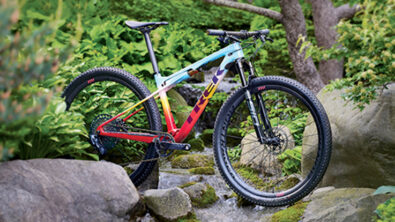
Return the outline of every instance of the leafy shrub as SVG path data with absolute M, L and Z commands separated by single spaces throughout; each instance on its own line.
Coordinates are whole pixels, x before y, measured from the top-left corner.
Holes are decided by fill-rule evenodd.
M 378 205 L 376 210 L 375 211 L 376 215 L 377 213 L 377 221 L 380 222 L 392 221 L 395 217 L 395 210 L 394 212 L 395 206 L 395 197 L 393 197 L 383 203 Z
M 24 136 L 24 139 L 18 145 L 18 149 L 16 153 L 17 157 L 21 159 L 44 158 L 69 157 L 77 158 L 81 159 L 88 158 L 98 159 L 98 156 L 87 152 L 87 149 L 91 147 L 87 140 L 87 132 L 83 122 L 84 117 L 80 113 L 66 112 L 65 111 L 66 104 L 59 98 L 53 99 L 43 114 L 38 120 L 34 122 L 33 127 L 30 133 Z M 81 140 L 82 136 L 86 140 Z
M 348 21 L 342 21 L 338 24 L 337 29 L 340 34 L 338 40 L 338 44 L 327 50 L 321 50 L 315 47 L 308 47 L 306 57 L 312 56 L 318 59 L 339 59 L 345 57 L 345 78 L 332 82 L 327 89 L 332 90 L 334 89 L 347 88 L 342 97 L 347 100 L 353 101 L 358 108 L 363 109 L 365 105 L 377 97 L 377 89 L 381 89 L 387 84 L 395 81 L 395 57 L 392 52 L 395 50 L 395 42 L 392 29 L 394 25 L 394 18 L 393 11 L 395 6 L 394 1 L 390 0 L 378 1 L 364 0 L 362 4 L 363 10 L 353 17 L 353 19 Z M 303 42 L 304 47 L 309 46 L 309 42 Z
M 286 149 L 284 152 L 277 156 L 277 159 L 282 162 L 282 171 L 283 175 L 290 175 L 296 173 L 300 173 L 301 171 L 301 167 L 300 169 L 302 156 L 301 154 L 302 150 L 302 146 L 298 146 L 293 149 Z

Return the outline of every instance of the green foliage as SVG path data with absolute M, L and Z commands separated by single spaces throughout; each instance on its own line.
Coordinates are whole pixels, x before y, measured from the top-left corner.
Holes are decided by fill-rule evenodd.
M 302 43 L 302 50 L 307 47 L 306 57 L 311 56 L 317 59 L 337 59 L 345 57 L 345 78 L 333 82 L 326 88 L 330 90 L 343 88 L 347 88 L 342 97 L 347 100 L 353 101 L 358 108 L 363 109 L 365 105 L 377 97 L 378 89 L 382 89 L 387 84 L 395 81 L 395 57 L 392 52 L 395 50 L 395 41 L 393 37 L 393 30 L 395 19 L 393 12 L 395 5 L 394 1 L 390 0 L 380 1 L 365 0 L 362 4 L 362 11 L 358 13 L 352 20 L 346 21 L 342 21 L 338 24 L 337 29 L 340 34 L 338 40 L 338 44 L 327 50 L 321 50 L 313 46 L 307 41 Z
M 277 159 L 282 162 L 282 171 L 283 175 L 290 175 L 296 173 L 300 173 L 301 171 L 301 160 L 302 156 L 301 154 L 302 150 L 302 146 L 298 146 L 293 149 L 286 149 L 284 152 L 277 156 Z
M 378 217 L 376 221 L 381 222 L 389 222 L 394 220 L 395 218 L 395 197 L 393 197 L 383 203 L 378 205 L 376 210 L 375 211 Z
M 299 221 L 303 215 L 304 212 L 309 202 L 301 202 L 301 201 L 283 210 L 276 212 L 271 218 L 271 222 L 282 222 L 295 221 Z
M 48 76 L 57 69 L 56 64 L 64 59 L 61 57 L 64 56 L 66 51 L 64 48 L 46 48 L 45 46 L 53 41 L 53 33 L 59 26 L 59 20 L 53 17 L 48 23 L 37 25 L 33 24 L 32 19 L 25 21 L 26 25 L 21 28 L 20 15 L 24 13 L 20 9 L 23 5 L 10 1 L 2 1 L 0 9 L 0 77 L 0 124 L 7 124 L 14 120 L 24 118 L 38 114 L 44 110 L 46 103 L 50 99 L 51 94 L 36 96 L 38 95 L 31 92 L 21 95 L 20 91 L 24 84 L 37 84 L 37 82 Z M 36 102 L 29 107 L 22 101 L 34 98 Z
M 240 144 L 238 145 L 237 146 L 227 150 L 228 156 L 231 162 L 238 161 L 240 159 L 242 151 Z
M 123 2 L 119 1 L 112 1 L 113 6 L 115 9 L 116 13 L 121 13 L 133 18 L 138 18 L 139 21 L 167 21 L 171 23 L 182 23 L 186 24 L 190 27 L 201 29 L 211 28 L 233 30 L 247 29 L 253 16 L 252 13 L 245 12 L 238 10 L 221 7 L 206 3 L 201 0 L 163 0 L 159 1 L 147 0 L 128 0 Z

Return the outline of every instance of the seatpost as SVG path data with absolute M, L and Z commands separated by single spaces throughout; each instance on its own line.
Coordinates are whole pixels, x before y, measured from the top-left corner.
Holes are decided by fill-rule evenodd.
M 152 45 L 149 33 L 151 33 L 150 32 L 149 28 L 148 30 L 141 30 L 144 35 L 145 40 L 148 50 L 152 64 L 154 72 L 154 74 L 158 74 L 159 72 L 158 66 L 155 55 Z

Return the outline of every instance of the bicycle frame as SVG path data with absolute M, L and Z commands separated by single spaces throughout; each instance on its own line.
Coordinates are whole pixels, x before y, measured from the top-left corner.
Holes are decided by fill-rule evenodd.
M 167 132 L 171 134 L 177 143 L 182 142 L 190 132 L 207 105 L 210 99 L 215 93 L 218 86 L 228 71 L 226 65 L 244 57 L 241 45 L 237 41 L 228 46 L 192 64 L 167 77 L 162 77 L 158 71 L 154 76 L 158 90 L 129 108 L 100 125 L 97 129 L 99 135 L 103 136 L 114 137 L 149 143 L 153 142 L 159 135 L 137 132 L 106 132 L 103 127 L 104 126 L 119 117 L 127 115 L 123 120 L 126 121 L 145 107 L 142 107 L 133 112 L 138 107 L 148 100 L 158 95 L 160 98 L 167 127 Z M 172 115 L 166 92 L 172 88 L 177 84 L 190 78 L 196 70 L 210 62 L 220 58 L 224 57 L 216 73 L 201 95 L 187 119 L 180 128 L 176 127 L 173 115 Z

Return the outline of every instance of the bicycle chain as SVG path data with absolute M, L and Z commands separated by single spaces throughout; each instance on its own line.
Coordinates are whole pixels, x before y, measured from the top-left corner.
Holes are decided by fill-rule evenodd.
M 174 137 L 170 134 L 165 132 L 152 130 L 145 129 L 128 126 L 124 121 L 119 118 L 115 119 L 116 125 L 110 123 L 114 122 L 113 121 L 107 124 L 110 126 L 120 128 L 126 132 L 128 132 L 128 130 L 132 130 L 132 131 L 136 130 L 142 132 L 152 133 L 158 135 L 160 139 L 161 137 L 165 138 L 169 138 L 171 142 L 175 142 L 175 141 Z M 161 150 L 165 152 L 169 151 L 161 145 L 161 142 L 158 138 L 158 137 L 154 139 L 153 143 L 155 143 L 155 150 L 158 155 L 158 157 L 149 159 L 141 160 L 140 163 L 145 162 L 157 161 L 161 158 L 163 158 L 167 157 L 173 153 L 173 150 L 170 150 L 170 153 L 164 154 L 161 153 Z M 120 152 L 124 155 L 129 159 L 127 155 L 125 154 L 120 150 Z

